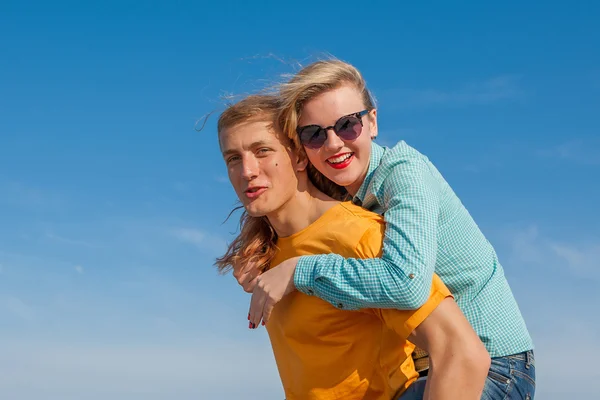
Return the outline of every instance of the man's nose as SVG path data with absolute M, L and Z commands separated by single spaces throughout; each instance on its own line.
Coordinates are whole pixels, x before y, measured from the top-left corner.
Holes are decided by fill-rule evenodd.
M 246 157 L 242 162 L 242 177 L 249 181 L 257 177 L 259 168 L 258 167 L 258 160 L 254 157 Z

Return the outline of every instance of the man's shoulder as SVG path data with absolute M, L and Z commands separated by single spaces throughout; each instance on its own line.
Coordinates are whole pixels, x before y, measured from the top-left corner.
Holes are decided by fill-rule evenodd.
M 346 220 L 352 220 L 356 222 L 357 226 L 361 226 L 367 228 L 371 227 L 374 224 L 379 224 L 385 222 L 382 216 L 376 213 L 354 204 L 348 200 L 348 202 L 339 203 L 339 214 L 345 217 Z
M 345 257 L 355 257 L 359 256 L 356 252 L 357 247 L 363 241 L 365 236 L 374 236 L 369 232 L 375 232 L 375 236 L 379 236 L 385 221 L 381 216 L 349 202 L 344 202 L 335 206 L 332 213 L 328 213 L 328 217 L 324 224 L 320 226 L 318 230 L 311 231 L 310 239 L 304 241 L 294 250 L 299 251 L 306 251 L 315 254 L 337 253 Z M 382 237 L 377 240 L 381 241 Z
M 351 203 L 343 203 L 344 212 L 348 215 L 344 229 L 346 233 L 344 238 L 340 238 L 340 241 L 344 242 L 350 247 L 355 258 L 373 258 L 381 255 L 385 231 L 385 225 L 384 218 L 380 215 Z
M 383 242 L 383 233 L 385 229 L 385 221 L 383 216 L 347 201 L 347 203 L 339 204 L 346 215 L 344 229 L 347 242 L 353 246 L 360 246 L 361 242 L 368 241 Z

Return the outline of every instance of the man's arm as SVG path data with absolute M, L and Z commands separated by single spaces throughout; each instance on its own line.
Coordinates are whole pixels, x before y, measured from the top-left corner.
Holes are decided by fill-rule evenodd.
M 438 217 L 440 205 L 440 185 L 423 160 L 416 159 L 397 163 L 383 183 L 380 195 L 385 211 L 384 215 L 386 226 L 382 257 L 365 259 L 353 258 L 345 259 L 341 256 L 335 254 L 304 256 L 299 259 L 294 274 L 294 283 L 297 289 L 306 294 L 315 295 L 338 307 L 346 309 L 375 308 L 390 308 L 414 310 L 422 306 L 428 298 L 436 260 L 437 244 Z
M 424 399 L 447 400 L 477 400 L 481 398 L 491 360 L 489 353 L 456 304 L 453 299 L 447 298 L 434 310 L 422 324 L 417 327 L 409 337 L 410 341 L 429 352 L 429 369 L 425 391 Z
M 464 315 L 451 297 L 449 292 L 438 277 L 434 275 L 430 299 L 423 306 L 408 317 L 405 311 L 386 309 L 377 310 L 380 316 L 389 328 L 398 333 L 402 338 L 406 338 L 429 353 L 430 368 L 425 389 L 425 399 L 446 400 L 470 400 L 480 399 L 490 365 L 490 357 L 482 342 L 472 328 Z

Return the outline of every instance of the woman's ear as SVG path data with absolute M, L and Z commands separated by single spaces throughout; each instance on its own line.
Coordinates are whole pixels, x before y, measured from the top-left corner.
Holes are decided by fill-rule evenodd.
M 377 115 L 377 111 L 378 110 L 374 109 L 369 112 L 368 117 L 369 124 L 370 130 L 370 137 L 373 141 L 377 136 L 378 134 Z

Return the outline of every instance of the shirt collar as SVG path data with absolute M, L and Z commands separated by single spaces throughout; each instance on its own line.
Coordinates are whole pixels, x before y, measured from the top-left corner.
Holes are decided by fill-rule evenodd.
M 373 141 L 371 143 L 371 151 L 368 169 L 364 180 L 358 191 L 354 197 L 352 201 L 356 204 L 362 204 L 362 200 L 363 201 L 370 183 L 377 168 L 380 164 L 386 149 Z

